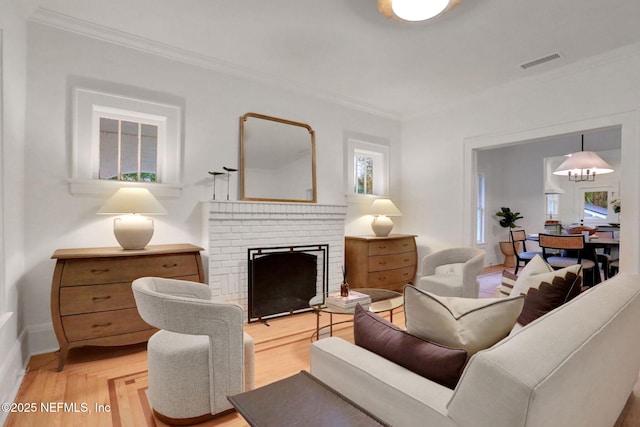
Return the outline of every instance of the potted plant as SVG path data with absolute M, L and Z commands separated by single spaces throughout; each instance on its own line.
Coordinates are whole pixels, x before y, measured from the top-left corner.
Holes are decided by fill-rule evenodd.
M 499 211 L 495 214 L 499 219 L 499 224 L 501 227 L 511 229 L 517 227 L 516 221 L 523 218 L 519 212 L 512 212 L 509 207 L 501 207 Z M 507 241 L 500 241 L 499 243 L 500 249 L 505 258 L 503 265 L 506 267 L 515 267 L 515 257 L 513 245 L 511 241 L 511 234 L 509 233 Z

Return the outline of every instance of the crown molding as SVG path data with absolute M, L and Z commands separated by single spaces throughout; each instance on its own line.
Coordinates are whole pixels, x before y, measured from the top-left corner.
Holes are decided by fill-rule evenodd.
M 345 96 L 305 85 L 293 83 L 246 67 L 241 66 L 190 50 L 177 47 L 97 24 L 45 8 L 39 7 L 28 17 L 29 22 L 40 24 L 125 47 L 228 75 L 278 87 L 310 96 L 344 106 L 353 109 L 389 119 L 401 120 L 400 114 L 384 110 L 372 105 L 366 104 Z

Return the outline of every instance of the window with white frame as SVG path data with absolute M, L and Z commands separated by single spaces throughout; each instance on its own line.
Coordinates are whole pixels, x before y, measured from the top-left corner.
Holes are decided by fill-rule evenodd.
M 485 180 L 485 176 L 483 173 L 479 173 L 477 177 L 477 185 L 476 208 L 476 243 L 485 243 L 485 229 L 486 211 L 485 206 L 486 198 L 485 187 L 486 183 Z
M 155 184 L 154 193 L 166 196 L 176 195 L 180 191 L 181 161 L 181 107 L 177 106 L 90 90 L 77 88 L 74 91 L 73 164 L 71 183 L 72 194 L 108 194 L 125 182 L 134 182 L 138 185 Z
M 559 212 L 560 194 L 556 193 L 547 193 L 546 196 L 546 217 L 550 220 L 554 220 L 559 218 Z
M 348 159 L 350 159 L 349 165 L 347 173 L 348 177 L 348 194 L 357 195 L 372 195 L 379 196 L 388 194 L 389 182 L 389 146 L 360 141 L 353 139 L 348 139 Z

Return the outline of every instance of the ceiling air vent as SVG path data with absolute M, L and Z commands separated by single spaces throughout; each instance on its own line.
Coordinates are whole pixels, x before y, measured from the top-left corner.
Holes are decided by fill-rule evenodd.
M 558 59 L 561 57 L 559 53 L 553 53 L 553 54 L 540 58 L 534 60 L 521 65 L 520 65 L 522 69 L 526 69 L 554 60 Z

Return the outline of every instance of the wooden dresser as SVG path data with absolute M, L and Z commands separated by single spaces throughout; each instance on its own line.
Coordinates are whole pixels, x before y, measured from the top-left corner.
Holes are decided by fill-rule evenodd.
M 345 236 L 345 263 L 347 270 L 347 278 L 350 288 L 382 288 L 402 292 L 405 285 L 414 282 L 417 269 L 417 253 L 414 235 L 391 234 L 387 237 L 365 236 Z
M 104 346 L 127 345 L 146 341 L 156 330 L 141 319 L 138 313 L 131 288 L 131 281 L 144 276 L 166 277 L 204 283 L 204 277 L 200 252 L 202 248 L 187 244 L 148 246 L 142 250 L 127 250 L 117 247 L 104 248 L 60 249 L 55 251 L 52 258 L 57 260 L 53 277 L 51 293 L 51 308 L 53 325 L 60 347 L 58 358 L 58 371 L 63 369 L 70 348 L 84 346 Z

